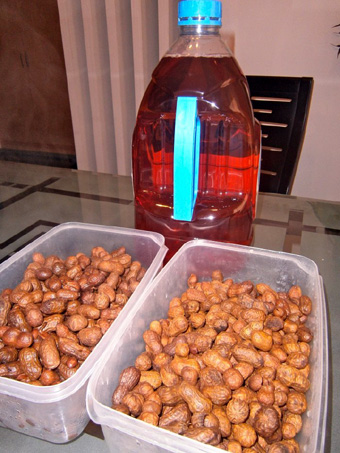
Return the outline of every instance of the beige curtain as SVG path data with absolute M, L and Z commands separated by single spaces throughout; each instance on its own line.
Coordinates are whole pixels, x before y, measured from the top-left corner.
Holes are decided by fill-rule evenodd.
M 161 57 L 177 36 L 177 0 L 58 0 L 60 20 L 76 149 L 78 169 L 122 175 L 131 175 L 131 141 L 137 110 L 153 69 Z

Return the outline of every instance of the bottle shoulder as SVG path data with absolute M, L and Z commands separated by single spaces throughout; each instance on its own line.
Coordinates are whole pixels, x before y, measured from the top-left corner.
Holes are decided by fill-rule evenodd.
M 198 97 L 203 96 L 212 90 L 216 90 L 229 91 L 238 90 L 240 85 L 244 85 L 247 81 L 236 60 L 232 55 L 224 56 L 187 56 L 183 55 L 179 56 L 165 55 L 160 61 L 153 72 L 149 88 L 165 90 L 180 95 L 189 95 L 190 90 L 194 90 L 200 93 Z
M 205 56 L 209 57 L 214 56 L 232 56 L 232 52 L 224 42 L 219 34 L 182 34 L 178 38 L 168 50 L 165 54 L 165 56 Z
M 250 102 L 245 78 L 233 57 L 170 57 L 164 56 L 154 71 L 152 79 L 146 91 L 141 104 L 141 112 L 163 112 L 175 112 L 177 96 L 195 96 L 198 101 L 198 109 L 201 114 L 208 112 L 228 115 L 233 117 L 236 123 L 237 117 L 251 114 Z

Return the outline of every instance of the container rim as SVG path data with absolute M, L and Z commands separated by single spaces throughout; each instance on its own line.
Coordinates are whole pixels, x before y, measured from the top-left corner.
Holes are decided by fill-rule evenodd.
M 321 314 L 326 313 L 325 299 L 325 295 L 321 277 L 316 263 L 311 259 L 301 255 L 234 244 L 227 244 L 214 241 L 198 239 L 193 239 L 182 246 L 175 256 L 171 258 L 147 289 L 143 294 L 143 301 L 149 296 L 157 286 L 170 266 L 176 260 L 190 248 L 200 246 L 205 247 L 222 248 L 225 250 L 240 250 L 267 256 L 279 257 L 298 265 L 307 272 L 310 272 L 310 266 L 318 277 L 315 283 L 316 293 L 320 295 L 319 301 Z M 140 439 L 158 445 L 157 442 L 144 434 L 142 429 L 138 424 L 132 427 L 124 423 L 124 420 L 128 420 L 132 417 L 125 416 L 97 399 L 96 390 L 100 376 L 109 358 L 109 354 L 103 362 L 99 365 L 90 378 L 86 394 L 86 404 L 88 413 L 90 417 L 95 423 L 100 424 L 109 428 L 119 429 L 123 433 L 136 436 L 137 432 Z M 319 341 L 321 345 L 323 345 L 320 357 L 323 366 L 323 370 L 320 368 L 314 379 L 314 387 L 321 378 L 322 388 L 317 392 L 321 405 L 317 420 L 317 425 L 323 431 L 316 441 L 316 448 L 313 453 L 323 450 L 325 444 L 327 415 L 328 377 L 329 373 L 327 365 L 328 363 L 328 331 L 326 321 L 326 317 L 322 316 L 316 320 L 320 334 Z M 124 334 L 132 318 L 138 309 L 135 305 L 134 310 L 129 313 L 128 319 L 125 319 L 111 344 L 114 348 L 115 343 L 119 341 L 120 336 Z M 215 451 L 215 447 L 210 447 L 204 444 L 204 451 L 209 452 Z M 167 444 L 165 448 L 169 451 L 176 452 L 183 451 L 171 447 Z M 196 441 L 193 447 L 200 451 Z M 174 434 L 166 431 L 166 436 Z M 157 429 L 156 426 L 147 429 Z M 178 434 L 174 436 L 178 440 Z M 192 444 L 187 444 L 188 448 Z
M 60 400 L 74 393 L 83 386 L 93 372 L 93 365 L 98 366 L 103 359 L 104 354 L 98 357 L 98 350 L 110 345 L 112 333 L 108 331 L 102 338 L 82 365 L 72 377 L 58 384 L 50 386 L 36 386 L 9 378 L 5 377 L 0 377 L 0 394 L 22 398 L 35 403 L 39 397 L 43 396 L 45 400 L 38 403 L 48 403 Z M 129 299 L 128 302 L 133 301 L 129 305 L 133 306 L 135 302 L 141 295 L 147 285 L 148 276 L 150 276 L 150 284 L 152 280 L 152 274 L 157 272 L 168 250 L 165 244 L 165 238 L 161 234 L 153 232 L 117 226 L 109 226 L 78 222 L 65 222 L 54 227 L 24 247 L 4 262 L 0 264 L 0 272 L 5 268 L 14 263 L 22 256 L 28 253 L 40 243 L 49 239 L 60 231 L 75 228 L 86 230 L 116 232 L 130 236 L 142 236 L 153 240 L 159 247 L 158 251 L 136 290 Z M 124 310 L 127 304 L 122 309 L 120 323 L 124 317 Z M 109 330 L 114 326 L 113 322 Z M 119 324 L 113 328 L 118 328 Z
M 118 226 L 109 226 L 97 224 L 77 222 L 65 222 L 55 226 L 25 246 L 6 260 L 0 264 L 0 272 L 9 265 L 16 261 L 23 255 L 28 252 L 41 242 L 45 241 L 48 238 L 56 234 L 61 230 L 65 230 L 75 228 L 86 230 L 107 231 L 116 231 L 122 234 L 136 236 L 141 235 L 151 239 L 161 247 L 165 245 L 165 238 L 159 233 Z
M 314 268 L 319 276 L 319 271 L 316 262 L 309 258 L 303 255 L 291 253 L 290 252 L 278 251 L 263 248 L 238 244 L 228 243 L 223 243 L 211 240 L 200 239 L 196 238 L 189 241 L 183 245 L 179 250 L 176 255 L 177 257 L 184 253 L 188 248 L 196 247 L 198 246 L 214 248 L 222 248 L 226 250 L 238 250 L 253 254 L 255 253 L 257 254 L 275 257 L 279 256 L 289 261 L 293 261 L 299 264 L 308 264 Z M 169 265 L 172 261 L 174 257 L 164 266 L 164 268 Z M 302 268 L 304 267 L 298 266 Z

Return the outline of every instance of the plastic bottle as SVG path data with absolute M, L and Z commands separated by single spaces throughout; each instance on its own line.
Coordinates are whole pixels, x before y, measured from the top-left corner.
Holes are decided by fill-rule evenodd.
M 136 221 L 136 228 L 155 231 L 164 235 L 171 256 L 185 242 L 194 238 L 201 238 L 250 245 L 252 238 L 252 223 L 254 218 L 258 184 L 258 174 L 260 147 L 260 127 L 254 118 L 246 79 L 233 55 L 221 39 L 219 31 L 221 24 L 221 2 L 213 0 L 182 0 L 178 5 L 180 35 L 155 68 L 139 108 L 133 138 L 132 150 Z

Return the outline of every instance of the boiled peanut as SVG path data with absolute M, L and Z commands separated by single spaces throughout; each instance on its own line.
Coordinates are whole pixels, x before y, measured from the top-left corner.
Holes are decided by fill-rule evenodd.
M 255 416 L 254 425 L 256 431 L 261 437 L 267 438 L 271 436 L 279 427 L 279 415 L 276 409 L 271 406 L 266 407 L 261 407 L 257 412 Z
M 274 291 L 270 286 L 262 283 L 255 285 L 248 281 L 236 283 L 230 279 L 224 280 L 222 274 L 217 269 L 211 282 L 199 282 L 196 275 L 189 275 L 187 290 L 170 301 L 167 319 L 155 320 L 150 323 L 150 329 L 144 332 L 145 350 L 136 360 L 135 364 L 141 369 L 141 378 L 130 394 L 138 394 L 141 383 L 152 382 L 159 400 L 155 405 L 153 401 L 143 403 L 139 418 L 153 424 L 233 452 L 274 451 L 272 447 L 285 448 L 290 441 L 292 450 L 298 448 L 294 437 L 301 429 L 301 414 L 307 407 L 305 393 L 309 387 L 310 364 L 309 364 L 311 332 L 305 324 L 311 309 L 311 300 L 303 297 L 301 288 L 295 286 L 287 293 Z M 125 407 L 119 403 L 116 409 L 125 411 Z M 119 383 L 116 392 L 125 390 Z
M 137 357 L 135 363 L 135 367 L 140 370 L 145 370 L 143 371 L 149 370 L 152 366 L 152 360 L 149 354 L 145 352 L 144 352 Z
M 200 370 L 200 366 L 198 362 L 195 358 L 187 358 L 183 357 L 175 356 L 170 365 L 174 372 L 179 376 L 182 374 L 182 370 L 186 367 L 191 368 L 193 368 L 198 374 Z
M 93 305 L 80 305 L 77 310 L 78 314 L 82 315 L 87 318 L 92 319 L 98 319 L 100 316 L 100 310 L 98 309 Z
M 239 423 L 241 424 L 237 424 L 233 425 L 232 430 L 232 434 L 234 439 L 239 442 L 242 447 L 249 448 L 254 445 L 257 439 L 257 435 L 253 427 L 246 423 Z
M 28 324 L 32 327 L 38 327 L 41 325 L 42 325 L 44 317 L 40 309 L 38 308 L 32 308 L 26 312 L 26 320 Z
M 245 345 L 237 344 L 232 349 L 232 354 L 233 354 L 237 361 L 242 361 L 250 364 L 256 368 L 258 368 L 263 365 L 263 359 L 262 357 L 256 349 Z
M 32 257 L 33 261 L 27 266 L 23 281 L 18 284 L 16 288 L 3 290 L 0 296 L 0 328 L 6 327 L 0 334 L 0 349 L 3 349 L 2 360 L 15 362 L 15 354 L 9 353 L 14 351 L 18 354 L 19 349 L 31 347 L 39 353 L 38 359 L 44 367 L 43 376 L 39 381 L 32 379 L 23 371 L 17 377 L 15 372 L 3 370 L 5 374 L 35 385 L 51 385 L 66 379 L 72 375 L 111 326 L 112 321 L 116 318 L 146 272 L 140 262 L 133 261 L 123 246 L 111 253 L 101 247 L 92 249 L 91 258 L 80 252 L 68 257 L 64 261 L 54 254 L 45 258 L 41 253 L 35 252 Z M 107 265 L 113 266 L 109 275 L 104 269 Z M 33 335 L 26 335 L 32 331 Z M 72 332 L 78 332 L 78 336 Z M 55 371 L 51 372 L 52 367 Z
M 161 367 L 159 371 L 162 382 L 163 385 L 170 386 L 176 385 L 180 383 L 180 377 L 175 373 L 174 373 L 169 364 Z
M 22 369 L 20 361 L 14 361 L 12 362 L 11 362 L 0 364 L 0 377 L 3 377 L 16 378 L 23 372 Z
M 28 376 L 30 380 L 38 380 L 42 372 L 42 366 L 39 360 L 37 351 L 31 347 L 27 348 L 22 348 L 19 353 L 19 361 L 22 369 L 24 373 Z
M 155 331 L 151 330 L 146 330 L 143 335 L 143 338 L 145 343 L 149 348 L 151 350 L 153 354 L 157 354 L 163 351 L 163 347 L 161 343 L 160 337 Z
M 18 350 L 14 347 L 8 346 L 4 346 L 4 347 L 0 349 L 0 363 L 7 363 L 16 361 L 18 357 Z
M 308 363 L 308 357 L 304 354 L 301 352 L 294 352 L 290 354 L 289 354 L 286 360 L 286 363 L 298 369 L 302 369 L 306 367 Z
M 189 438 L 197 440 L 203 443 L 212 445 L 216 445 L 220 443 L 221 435 L 215 430 L 211 428 L 204 427 L 200 427 L 198 428 L 191 428 L 186 431 L 185 431 L 184 435 Z
M 270 351 L 271 348 L 273 343 L 272 336 L 262 330 L 256 330 L 251 333 L 251 341 L 254 346 L 258 349 L 262 351 Z
M 178 422 L 189 423 L 191 416 L 188 406 L 186 403 L 178 403 L 165 414 L 161 416 L 159 422 L 159 426 L 165 427 L 166 426 L 174 422 Z
M 110 304 L 110 299 L 108 295 L 106 293 L 102 292 L 96 294 L 93 303 L 96 308 L 100 310 L 108 308 Z
M 80 360 L 84 360 L 89 356 L 90 352 L 86 347 L 81 345 L 78 343 L 68 338 L 61 337 L 58 342 L 59 350 L 64 354 L 73 356 Z
M 250 293 L 253 289 L 253 283 L 249 281 L 245 281 L 241 283 L 235 283 L 231 284 L 228 290 L 228 297 L 238 296 L 239 295 L 245 293 Z
M 179 392 L 184 401 L 188 404 L 188 406 L 192 413 L 199 412 L 210 413 L 212 409 L 212 402 L 206 397 L 194 386 L 184 381 L 179 385 Z
M 59 314 L 63 313 L 65 311 L 66 307 L 66 301 L 63 299 L 50 299 L 43 302 L 42 303 L 40 307 L 41 312 L 46 315 Z
M 266 315 L 264 311 L 254 308 L 249 308 L 251 309 L 247 309 L 242 312 L 242 319 L 244 319 L 247 323 L 254 322 L 264 322 L 266 317 Z
M 31 346 L 31 345 L 33 341 L 33 336 L 31 332 L 22 332 L 18 329 L 15 327 L 9 327 L 4 333 L 2 336 L 2 339 L 5 345 L 14 347 L 20 349 L 22 348 Z
M 94 326 L 92 327 L 87 327 L 83 329 L 80 330 L 77 335 L 79 340 L 81 344 L 89 347 L 93 347 L 96 346 L 102 337 L 102 332 L 99 326 Z
M 262 331 L 264 326 L 264 325 L 262 321 L 253 321 L 249 323 L 242 329 L 241 328 L 240 335 L 243 339 L 251 339 L 251 336 L 254 331 Z
M 68 357 L 67 356 L 63 356 L 59 365 L 56 370 L 63 380 L 66 380 L 73 376 L 76 372 L 79 367 L 78 366 L 70 368 L 67 364 L 63 359 Z
M 43 266 L 36 269 L 35 274 L 38 279 L 42 281 L 44 281 L 48 279 L 52 276 L 53 273 L 51 269 L 47 267 L 43 267 Z
M 231 391 L 229 387 L 225 385 L 215 385 L 211 386 L 204 386 L 202 390 L 202 394 L 211 400 L 211 401 L 214 405 L 221 406 L 225 405 L 230 399 L 231 397 Z
M 159 398 L 157 394 L 149 383 L 145 382 L 140 382 L 134 387 L 134 391 L 138 393 L 142 394 L 145 399 L 145 400 L 154 401 L 160 404 L 161 405 L 160 399 Z
M 242 386 L 244 382 L 244 379 L 241 373 L 235 368 L 230 368 L 226 370 L 225 370 L 223 374 L 223 380 L 226 385 L 232 390 L 235 390 Z
M 100 269 L 102 271 L 110 273 L 115 273 L 119 275 L 122 275 L 124 271 L 124 266 L 120 263 L 116 261 L 111 260 L 103 261 L 100 261 L 98 265 L 98 269 Z
M 101 310 L 101 319 L 104 319 L 112 321 L 116 319 L 121 311 L 122 309 L 123 308 L 117 305 L 113 305 L 112 308 L 108 308 L 104 309 Z
M 142 409 L 144 401 L 144 399 L 142 395 L 138 393 L 130 392 L 129 392 L 123 397 L 122 402 L 122 404 L 126 405 L 133 416 L 137 417 L 142 413 Z
M 32 329 L 29 323 L 28 323 L 25 315 L 21 308 L 17 305 L 9 311 L 7 319 L 7 324 L 14 327 L 18 328 L 20 331 L 25 332 L 30 332 Z
M 65 325 L 73 332 L 77 332 L 87 327 L 88 323 L 88 319 L 84 315 L 78 314 L 74 314 L 67 318 Z
M 157 389 L 157 392 L 160 398 L 163 405 L 170 406 L 174 406 L 180 402 L 183 402 L 184 400 L 181 395 L 179 389 L 179 385 L 174 385 L 176 386 L 168 387 L 162 386 Z
M 114 289 L 107 283 L 103 283 L 98 286 L 98 295 L 103 294 L 109 299 L 109 303 L 112 303 L 116 298 L 116 293 Z M 104 308 L 106 308 L 105 306 Z
M 43 322 L 39 328 L 40 332 L 48 332 L 55 331 L 58 325 L 58 324 L 62 323 L 64 319 L 64 315 L 62 314 L 56 314 L 45 317 Z
M 193 288 L 189 288 L 186 292 L 186 294 L 189 300 L 194 300 L 200 302 L 204 302 L 206 299 L 204 292 Z
M 122 403 L 123 399 L 125 396 L 129 391 L 129 390 L 126 385 L 119 384 L 113 393 L 112 397 L 112 401 L 113 405 L 118 405 Z
M 157 426 L 158 426 L 159 422 L 159 416 L 154 412 L 144 412 L 142 411 L 138 418 L 152 425 Z
M 277 372 L 277 377 L 281 382 L 289 387 L 291 387 L 295 390 L 302 392 L 306 392 L 310 386 L 310 382 L 297 368 L 290 366 L 286 364 L 279 365 Z
M 43 339 L 39 347 L 39 356 L 42 364 L 46 369 L 50 369 L 52 370 L 58 367 L 60 363 L 60 356 L 54 337 L 49 334 L 47 338 Z
M 169 321 L 168 334 L 170 337 L 174 337 L 179 335 L 187 330 L 189 324 L 187 318 L 184 316 L 179 316 Z
M 5 300 L 4 298 L 0 297 L 0 326 L 3 326 L 7 324 L 8 314 L 11 308 L 11 304 L 9 300 Z
M 155 389 L 156 389 L 161 386 L 162 382 L 161 376 L 160 376 L 159 372 L 152 370 L 149 370 L 145 371 L 141 371 L 140 382 L 147 382 Z
M 207 335 L 202 334 L 197 331 L 196 332 L 192 332 L 186 333 L 185 337 L 186 337 L 189 347 L 190 352 L 193 354 L 198 354 L 205 351 L 209 350 L 211 348 L 213 341 L 213 339 Z
M 54 371 L 49 369 L 44 369 L 41 374 L 39 379 L 42 384 L 42 385 L 46 386 L 53 385 L 60 383 L 60 377 L 57 372 Z
M 293 391 L 288 394 L 287 403 L 287 408 L 291 413 L 300 415 L 304 413 L 306 411 L 307 407 L 307 402 L 306 397 L 303 393 L 294 391 Z

